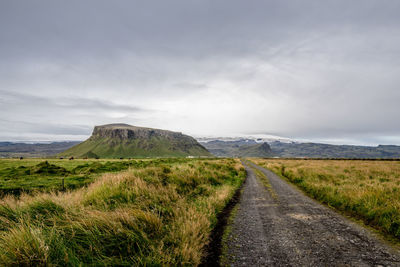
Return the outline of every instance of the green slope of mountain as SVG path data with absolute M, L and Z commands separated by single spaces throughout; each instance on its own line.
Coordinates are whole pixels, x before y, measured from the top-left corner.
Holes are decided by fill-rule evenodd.
M 238 148 L 237 155 L 239 157 L 271 157 L 273 154 L 270 147 L 267 143 L 263 143 L 261 144 L 257 144 L 245 146 L 241 146 Z
M 212 156 L 209 152 L 193 138 L 181 133 L 157 129 L 132 126 L 124 124 L 108 124 L 110 125 L 96 126 L 91 137 L 85 141 L 59 154 L 61 156 L 66 156 L 96 158 L 131 158 L 154 157 L 175 157 L 198 156 Z

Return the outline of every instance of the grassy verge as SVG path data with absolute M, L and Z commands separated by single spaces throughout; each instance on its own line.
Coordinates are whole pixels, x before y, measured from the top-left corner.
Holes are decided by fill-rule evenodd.
M 0 201 L 0 265 L 23 265 L 27 266 L 38 265 L 61 265 L 66 266 L 89 265 L 153 265 L 198 265 L 205 245 L 208 241 L 210 233 L 217 221 L 217 215 L 229 200 L 245 178 L 245 171 L 238 160 L 222 160 L 184 160 L 159 162 L 140 168 L 131 168 L 122 172 L 105 174 L 86 187 L 67 192 L 49 193 L 23 194 L 18 198 L 7 196 Z
M 232 232 L 232 225 L 235 218 L 236 217 L 239 206 L 235 205 L 230 214 L 230 215 L 227 220 L 227 224 L 224 231 L 221 241 L 221 254 L 219 259 L 220 265 L 221 266 L 229 266 L 228 255 L 229 257 L 228 252 L 229 248 L 228 246 L 231 241 L 232 237 L 233 239 Z
M 292 160 L 270 159 L 254 159 L 253 162 L 257 164 L 273 171 L 297 186 L 304 191 L 310 196 L 346 214 L 361 220 L 366 224 L 374 228 L 383 234 L 391 236 L 399 240 L 400 236 L 400 162 L 390 161 L 361 161 L 327 160 Z
M 238 187 L 233 195 L 224 207 L 222 211 L 218 213 L 217 219 L 217 223 L 213 229 L 210 236 L 210 241 L 205 248 L 205 252 L 202 259 L 200 266 L 222 266 L 225 259 L 225 253 L 227 249 L 227 236 L 231 231 L 231 226 L 234 216 L 235 216 L 242 191 L 242 184 Z M 244 182 L 244 180 L 241 181 Z

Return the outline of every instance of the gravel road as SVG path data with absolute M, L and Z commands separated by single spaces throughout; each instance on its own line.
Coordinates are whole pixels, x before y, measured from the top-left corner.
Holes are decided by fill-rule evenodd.
M 376 236 L 367 230 L 308 197 L 269 170 L 253 165 L 267 176 L 271 185 L 277 196 L 273 197 L 271 194 L 259 180 L 251 168 L 245 164 L 248 175 L 239 204 L 238 211 L 232 223 L 232 230 L 228 239 L 228 251 L 226 257 L 230 266 L 400 266 L 400 252 L 378 240 Z

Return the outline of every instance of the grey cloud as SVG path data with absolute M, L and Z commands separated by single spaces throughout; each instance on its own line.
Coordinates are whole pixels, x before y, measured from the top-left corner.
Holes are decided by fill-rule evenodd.
M 66 54 L 74 58 L 80 57 L 84 60 L 99 53 L 104 57 L 112 57 L 126 50 L 139 54 L 149 52 L 194 57 L 209 56 L 214 51 L 221 55 L 236 55 L 243 52 L 250 53 L 260 46 L 279 44 L 282 40 L 295 39 L 306 34 L 346 29 L 385 28 L 395 26 L 397 14 L 400 8 L 397 1 L 337 1 L 278 1 L 200 1 L 145 1 L 115 1 L 111 4 L 107 1 L 70 1 L 66 2 L 56 1 L 14 1 L 2 3 L 1 26 L 13 30 L 3 31 L 1 43 L 13 52 L 12 56 L 31 57 L 43 56 L 62 59 Z
M 0 1 L 0 119 L 21 122 L 18 127 L 3 123 L 0 127 L 16 134 L 25 128 L 27 132 L 67 132 L 70 124 L 72 134 L 83 133 L 73 125 L 92 125 L 120 120 L 129 123 L 173 129 L 195 134 L 228 135 L 232 133 L 272 133 L 297 138 L 371 142 L 396 142 L 400 129 L 397 119 L 399 113 L 400 53 L 400 1 L 388 0 L 346 1 L 342 0 L 270 1 L 241 1 L 237 0 L 211 1 L 180 0 L 166 1 L 137 1 L 119 0 L 61 1 Z M 56 125 L 62 120 L 62 127 Z
M 114 103 L 110 101 L 93 98 L 69 97 L 47 97 L 31 95 L 24 94 L 4 91 L 0 90 L 0 101 L 5 105 L 9 104 L 15 106 L 19 105 L 24 106 L 30 103 L 37 107 L 44 106 L 52 108 L 73 109 L 82 109 L 95 111 L 104 110 L 116 111 L 139 112 L 146 112 L 150 111 L 150 109 L 121 104 Z
M 27 133 L 31 133 L 35 135 L 51 135 L 58 136 L 62 135 L 71 136 L 75 135 L 80 137 L 89 135 L 94 124 L 108 123 L 112 122 L 116 119 L 133 118 L 138 113 L 145 112 L 151 112 L 150 110 L 132 106 L 114 103 L 106 100 L 81 98 L 77 97 L 47 97 L 24 94 L 12 92 L 0 91 L 0 123 L 0 140 L 6 140 L 4 138 L 19 139 Z M 114 114 L 123 114 L 115 118 L 109 116 L 110 112 Z M 33 140 L 28 138 L 27 140 Z
M 76 135 L 85 136 L 89 134 L 92 129 L 89 125 L 74 125 L 58 123 L 48 123 L 44 122 L 34 123 L 23 121 L 8 120 L 0 119 L 0 121 L 3 127 L 3 132 L 7 130 L 4 129 L 9 129 L 11 128 L 16 131 L 21 131 L 23 132 L 28 131 L 32 133 L 40 134 L 55 135 Z

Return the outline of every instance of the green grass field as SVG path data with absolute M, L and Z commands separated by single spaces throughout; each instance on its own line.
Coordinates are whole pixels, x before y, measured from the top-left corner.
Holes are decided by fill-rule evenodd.
M 285 179 L 294 184 L 312 197 L 346 214 L 361 220 L 366 224 L 371 226 L 387 236 L 391 236 L 398 240 L 400 237 L 400 161 L 337 160 L 317 160 L 263 159 L 252 159 L 253 162 L 263 167 L 270 169 Z
M 16 186 L 26 186 L 17 179 L 30 180 L 30 188 L 37 188 L 38 184 L 43 185 L 47 179 L 59 178 L 61 174 L 72 179 L 79 174 L 93 176 L 87 186 L 61 192 L 50 182 L 45 187 L 52 192 L 35 191 L 18 195 L 8 195 L 1 198 L 0 203 L 0 266 L 48 266 L 52 265 L 73 266 L 85 265 L 102 266 L 112 265 L 125 266 L 149 265 L 154 266 L 198 265 L 203 254 L 203 250 L 209 239 L 209 235 L 217 221 L 217 216 L 244 180 L 245 172 L 239 161 L 231 159 L 156 159 L 154 160 L 91 161 L 85 160 L 50 160 L 46 163 L 42 160 L 1 160 L 0 173 L 15 173 L 21 170 L 26 174 L 5 181 Z
M 153 160 L 114 160 L 76 159 L 72 160 L 64 159 L 26 159 L 22 160 L 14 159 L 0 159 L 0 194 L 3 195 L 9 193 L 18 195 L 22 192 L 43 191 L 59 190 L 63 188 L 68 189 L 78 188 L 93 182 L 96 177 L 103 173 L 110 172 L 116 172 L 132 168 L 141 168 L 150 165 L 154 165 L 166 160 L 165 159 Z M 177 158 L 175 161 L 179 161 Z

